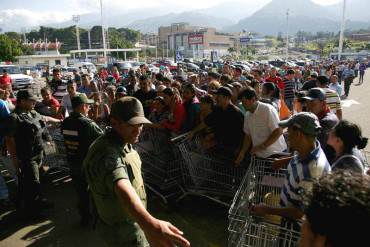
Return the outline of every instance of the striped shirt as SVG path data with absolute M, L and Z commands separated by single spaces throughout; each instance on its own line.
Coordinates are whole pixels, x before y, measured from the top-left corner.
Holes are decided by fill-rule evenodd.
M 295 81 L 291 81 L 288 80 L 284 81 L 284 98 L 287 99 L 294 99 L 295 95 Z
M 303 204 L 301 198 L 301 194 L 302 190 L 306 190 L 311 188 L 314 180 L 318 179 L 322 176 L 326 174 L 330 173 L 331 169 L 330 165 L 318 141 L 316 141 L 316 147 L 305 159 L 301 159 L 298 153 L 295 153 L 294 158 L 290 161 L 285 177 L 285 179 L 280 196 L 280 205 L 283 207 L 293 207 L 298 209 L 303 210 Z
M 339 97 L 337 92 L 328 88 L 323 88 L 324 92 L 325 90 L 326 98 L 326 102 L 331 112 L 333 112 L 335 115 L 337 111 L 342 109 L 340 97 Z

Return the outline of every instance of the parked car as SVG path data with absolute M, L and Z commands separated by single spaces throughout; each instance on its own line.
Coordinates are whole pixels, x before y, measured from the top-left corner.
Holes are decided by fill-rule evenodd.
M 155 73 L 159 73 L 160 71 L 160 69 L 156 66 L 152 64 L 148 64 L 147 66 L 148 66 L 150 72 Z
M 10 76 L 12 80 L 12 88 L 15 89 L 23 89 L 28 87 L 34 83 L 32 76 L 22 74 L 22 71 L 21 71 L 19 66 L 13 65 L 0 65 L 0 74 L 2 74 L 4 69 L 7 70 L 7 71 Z

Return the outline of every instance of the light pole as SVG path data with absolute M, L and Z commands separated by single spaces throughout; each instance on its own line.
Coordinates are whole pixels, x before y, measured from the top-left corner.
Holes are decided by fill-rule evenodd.
M 73 20 L 76 24 L 76 33 L 77 45 L 77 49 L 80 50 L 81 46 L 80 48 L 80 43 L 79 32 L 78 23 L 80 19 L 80 15 L 73 15 L 72 18 Z
M 340 62 L 342 53 L 343 47 L 344 36 L 345 24 L 345 18 L 346 4 L 346 0 L 343 0 L 343 5 L 342 18 L 340 34 L 339 44 L 338 53 L 338 59 Z
M 91 34 L 91 29 L 86 30 L 88 31 L 88 41 L 89 49 L 91 49 L 91 36 L 90 32 Z
M 21 31 L 22 32 L 24 41 L 23 41 L 25 45 L 27 43 L 26 32 L 26 28 L 22 28 Z
M 106 47 L 106 43 L 104 27 L 103 16 L 103 5 L 102 0 L 100 0 L 100 4 L 101 16 L 101 22 L 102 32 L 103 46 L 104 62 L 106 64 L 107 64 L 107 60 Z
M 289 52 L 289 9 L 287 9 L 286 16 L 287 20 L 286 35 L 286 60 L 288 60 Z

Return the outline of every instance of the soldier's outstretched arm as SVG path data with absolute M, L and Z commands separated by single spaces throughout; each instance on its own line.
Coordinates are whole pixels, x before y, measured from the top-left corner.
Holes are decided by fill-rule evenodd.
M 49 116 L 42 116 L 44 121 L 48 123 L 61 123 L 62 121 L 61 119 L 57 119 Z
M 170 223 L 155 218 L 148 212 L 128 179 L 121 179 L 116 182 L 115 187 L 115 192 L 118 197 L 123 209 L 129 214 L 132 219 L 138 223 L 144 232 L 151 247 L 169 247 L 182 246 L 186 247 L 190 246 L 189 241 L 184 238 L 182 232 Z

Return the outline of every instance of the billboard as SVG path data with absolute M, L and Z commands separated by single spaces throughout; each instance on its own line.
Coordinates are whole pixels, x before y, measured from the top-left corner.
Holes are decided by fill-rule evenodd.
M 240 39 L 240 43 L 248 43 L 250 40 L 250 38 L 248 37 L 241 37 Z
M 199 44 L 203 44 L 203 36 L 204 38 L 203 34 L 189 34 L 188 37 L 188 44 L 193 45 Z

